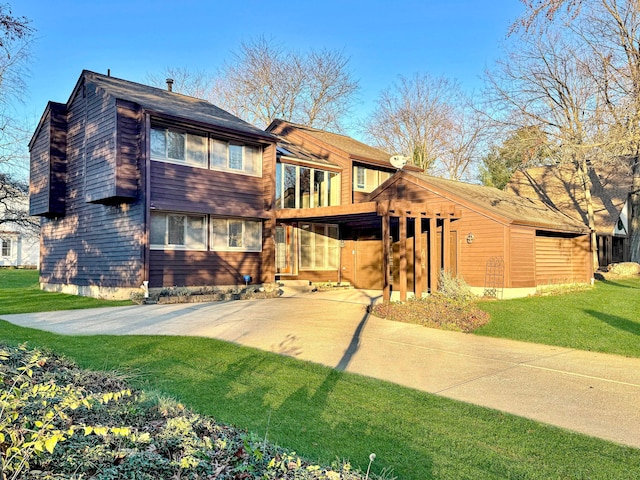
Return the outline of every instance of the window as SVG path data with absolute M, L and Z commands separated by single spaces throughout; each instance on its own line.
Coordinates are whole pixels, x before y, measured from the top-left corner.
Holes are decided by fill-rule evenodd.
M 276 168 L 276 208 L 307 208 L 340 205 L 340 173 L 332 172 L 313 168 L 277 163 Z
M 206 136 L 182 132 L 175 130 L 164 128 L 157 128 L 155 127 L 151 129 L 150 147 L 151 145 L 151 158 L 155 160 L 160 160 L 186 164 L 203 168 L 207 168 L 207 140 Z
M 211 139 L 211 168 L 215 169 L 240 172 L 257 176 L 261 175 L 262 151 L 260 148 L 246 145 L 240 145 L 226 142 L 221 140 Z
M 354 166 L 353 183 L 353 188 L 355 191 L 359 191 L 367 193 L 371 192 L 377 188 L 378 186 L 391 177 L 391 173 L 389 172 L 370 169 L 362 166 Z
M 150 133 L 151 159 L 184 164 L 192 166 L 222 170 L 258 176 L 261 176 L 262 154 L 261 148 L 247 145 L 236 144 L 214 139 L 209 139 L 207 135 L 185 132 L 174 129 L 159 127 L 152 127 Z
M 258 252 L 262 250 L 262 225 L 261 221 L 257 221 L 238 219 L 216 218 L 212 218 L 211 222 L 212 238 L 211 249 L 217 251 L 237 251 Z
M 11 255 L 11 239 L 2 239 L 0 240 L 1 248 L 1 256 L 6 257 L 12 256 Z
M 200 215 L 197 216 L 181 214 L 152 212 L 151 217 L 150 240 L 151 248 L 158 249 L 171 249 L 206 250 L 206 216 Z
M 335 270 L 339 268 L 339 254 L 338 227 L 335 225 L 321 224 L 301 224 L 299 229 L 300 235 L 300 270 Z

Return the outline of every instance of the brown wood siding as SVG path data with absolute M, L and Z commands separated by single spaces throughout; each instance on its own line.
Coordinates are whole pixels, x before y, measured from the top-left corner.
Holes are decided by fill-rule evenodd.
M 117 139 L 116 162 L 116 196 L 121 199 L 136 199 L 140 187 L 141 175 L 139 162 L 141 157 L 142 128 L 143 124 L 140 106 L 127 102 L 118 101 L 117 106 Z
M 65 105 L 49 103 L 49 111 L 43 120 L 42 125 L 32 145 L 30 153 L 30 215 L 61 216 L 65 213 L 66 156 L 67 127 Z
M 521 227 L 519 228 L 511 227 L 510 252 L 510 269 L 511 287 L 516 288 L 535 287 L 536 283 L 535 233 L 534 229 Z
M 107 95 L 91 83 L 87 82 L 84 88 L 84 97 L 83 111 L 78 113 L 85 116 L 83 144 L 80 148 L 84 151 L 85 163 L 84 179 L 85 183 L 85 201 L 90 202 L 99 202 L 116 196 L 116 103 L 114 98 Z
M 152 206 L 159 210 L 167 210 L 228 216 L 261 218 L 265 216 L 265 203 L 268 195 L 262 178 L 245 175 L 210 170 L 158 161 L 151 161 L 151 200 Z
M 275 281 L 275 227 L 276 223 L 275 214 L 275 183 L 276 161 L 276 145 L 273 144 L 263 147 L 262 184 L 262 189 L 263 195 L 262 202 L 265 213 L 269 218 L 263 222 L 263 248 L 261 256 L 262 269 L 260 282 L 265 283 L 270 283 Z
M 139 287 L 141 283 L 142 251 L 144 212 L 142 202 L 111 206 L 85 202 L 85 175 L 84 154 L 85 114 L 82 88 L 78 88 L 78 94 L 69 102 L 68 115 L 66 212 L 64 219 L 43 219 L 41 233 L 41 281 L 54 284 L 97 285 L 108 287 Z M 88 129 L 89 134 L 95 133 Z
M 586 236 L 574 237 L 567 237 L 539 232 L 536 238 L 536 275 L 537 285 L 542 286 L 550 284 L 560 284 L 589 281 L 590 273 L 585 258 L 588 258 L 588 240 Z
M 248 275 L 252 276 L 252 283 L 260 283 L 263 276 L 263 270 L 260 252 L 231 252 L 150 250 L 150 287 L 191 286 L 240 285 L 244 285 L 243 275 Z

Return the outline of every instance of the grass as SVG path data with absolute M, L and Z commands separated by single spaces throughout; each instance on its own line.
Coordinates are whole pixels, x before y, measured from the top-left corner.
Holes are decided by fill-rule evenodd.
M 532 297 L 494 302 L 480 302 L 478 306 L 490 314 L 491 322 L 473 332 L 478 335 L 506 338 L 550 345 L 636 357 L 640 357 L 640 278 L 597 281 L 593 289 L 565 294 Z
M 349 458 L 355 466 L 366 469 L 369 453 L 375 452 L 374 472 L 390 467 L 400 479 L 629 479 L 640 470 L 640 451 L 491 410 L 439 397 L 381 381 L 341 372 L 290 358 L 205 338 L 149 336 L 64 336 L 16 326 L 0 320 L 0 339 L 11 344 L 26 343 L 65 354 L 85 368 L 128 372 L 134 375 L 132 382 L 136 387 L 164 392 L 182 401 L 195 411 L 253 432 L 318 463 L 329 463 L 337 458 Z M 626 338 L 637 339 L 633 313 L 638 311 L 633 305 L 640 282 L 626 281 L 615 284 L 602 284 L 591 292 L 483 304 L 483 308 L 494 309 L 499 320 L 483 328 L 496 330 L 504 323 L 525 321 L 514 317 L 571 316 L 568 305 L 583 311 L 582 322 L 605 323 Z M 7 313 L 3 301 L 16 297 L 23 298 L 33 287 L 25 276 L 12 281 L 0 271 L 0 312 Z M 617 327 L 586 311 L 610 310 L 606 302 L 613 295 L 616 302 Z M 522 339 L 536 341 L 548 327 L 542 326 Z M 557 333 L 551 336 L 588 337 L 581 330 L 569 335 L 555 328 Z M 65 300 L 59 300 L 60 308 L 70 308 Z M 589 294 L 600 299 L 588 304 Z M 535 320 L 536 327 L 545 322 Z
M 26 269 L 2 269 L 0 271 L 0 313 L 5 314 L 30 313 L 34 312 L 79 309 L 109 306 L 128 305 L 132 304 L 131 300 L 119 301 L 112 301 L 57 293 L 45 292 L 39 289 L 38 271 Z
M 177 398 L 196 411 L 256 433 L 313 461 L 328 463 L 337 458 L 350 459 L 354 465 L 365 469 L 369 453 L 376 452 L 375 471 L 392 467 L 396 476 L 403 479 L 541 479 L 556 478 L 627 479 L 630 472 L 640 471 L 640 451 L 491 410 L 438 397 L 392 384 L 334 370 L 317 365 L 206 338 L 147 336 L 63 336 L 16 326 L 0 321 L 0 336 L 6 343 L 15 344 L 27 341 L 30 346 L 45 347 L 73 358 L 84 368 L 135 372 L 131 384 L 139 388 L 158 390 Z

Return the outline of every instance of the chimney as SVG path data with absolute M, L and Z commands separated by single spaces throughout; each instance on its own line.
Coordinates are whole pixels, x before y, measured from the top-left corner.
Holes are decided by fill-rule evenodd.
M 170 78 L 167 78 L 166 81 L 167 86 L 167 90 L 170 92 L 172 92 L 172 88 L 173 86 L 174 80 Z

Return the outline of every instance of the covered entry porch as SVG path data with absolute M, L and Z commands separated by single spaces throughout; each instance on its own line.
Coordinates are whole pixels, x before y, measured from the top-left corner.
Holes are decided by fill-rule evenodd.
M 456 275 L 458 270 L 459 238 L 455 225 L 462 212 L 452 203 L 433 204 L 391 200 L 380 200 L 350 205 L 277 211 L 276 248 L 276 270 L 280 279 L 288 278 L 315 281 L 349 282 L 357 288 L 378 289 L 383 291 L 384 302 L 390 301 L 392 292 L 398 292 L 401 301 L 406 301 L 409 291 L 417 296 L 437 290 L 441 270 Z M 336 231 L 337 237 L 323 239 L 326 252 L 322 254 L 337 255 L 334 260 L 321 269 L 309 268 L 306 256 L 309 231 L 313 231 L 315 235 L 330 235 Z

